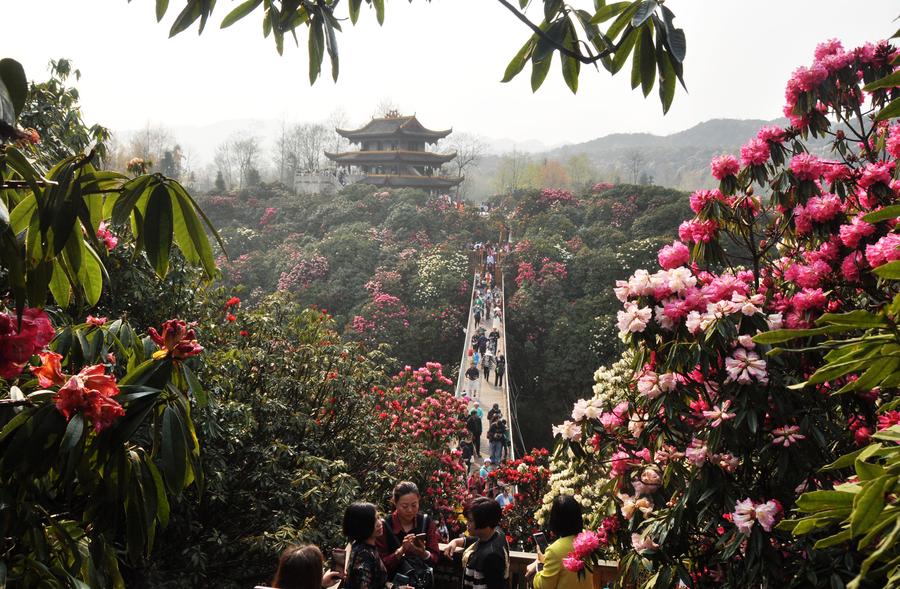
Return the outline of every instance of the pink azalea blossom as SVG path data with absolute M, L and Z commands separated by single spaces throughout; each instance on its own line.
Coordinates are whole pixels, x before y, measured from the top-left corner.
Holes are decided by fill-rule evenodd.
M 762 504 L 757 504 L 755 507 L 755 511 L 756 519 L 766 532 L 770 532 L 774 526 L 778 518 L 782 511 L 782 507 L 777 500 L 772 499 Z
M 886 150 L 890 156 L 896 159 L 900 159 L 900 123 L 890 126 L 890 129 L 887 135 L 886 144 Z
M 638 554 L 648 550 L 653 550 L 660 547 L 647 536 L 643 536 L 637 533 L 633 533 L 631 537 L 632 545 L 633 548 Z
M 671 245 L 667 245 L 660 249 L 658 256 L 658 260 L 662 269 L 670 270 L 690 263 L 690 251 L 684 243 L 676 240 Z
M 697 190 L 690 195 L 690 204 L 691 208 L 695 213 L 699 214 L 708 203 L 715 201 L 726 203 L 726 199 L 718 189 L 713 190 Z
M 630 333 L 638 333 L 644 331 L 652 316 L 652 309 L 648 307 L 639 308 L 636 304 L 629 302 L 625 304 L 625 310 L 617 312 L 618 325 L 620 333 L 620 337 L 626 336 Z
M 712 159 L 710 166 L 713 177 L 719 180 L 723 180 L 725 177 L 736 175 L 740 169 L 740 165 L 735 157 L 731 155 L 725 154 Z
M 816 180 L 823 174 L 823 167 L 818 157 L 804 152 L 793 157 L 790 163 L 791 170 L 799 180 Z
M 749 498 L 736 502 L 734 511 L 731 515 L 732 521 L 737 527 L 740 532 L 746 535 L 750 534 L 753 525 L 755 521 L 756 514 L 752 500 Z
M 709 411 L 703 411 L 702 413 L 705 418 L 712 420 L 710 424 L 711 427 L 716 428 L 720 426 L 723 422 L 734 418 L 736 414 L 727 412 L 733 402 L 729 399 L 719 405 L 715 406 Z
M 573 550 L 576 558 L 583 559 L 599 548 L 601 544 L 599 539 L 595 532 L 588 531 L 583 531 L 577 535 L 573 541 Z
M 753 138 L 741 147 L 741 162 L 743 166 L 758 165 L 763 165 L 770 159 L 770 149 L 769 145 L 765 140 L 758 138 Z
M 707 243 L 716 236 L 718 225 L 715 220 L 698 221 L 700 220 L 689 220 L 681 223 L 679 227 L 679 236 L 682 241 L 697 243 L 701 242 Z
M 700 467 L 707 461 L 709 455 L 708 448 L 702 440 L 695 438 L 692 441 L 690 446 L 684 451 L 685 458 L 695 466 Z
M 744 348 L 740 347 L 733 352 L 732 356 L 725 359 L 726 370 L 728 374 L 725 382 L 737 382 L 740 384 L 750 384 L 754 378 L 760 383 L 764 384 L 768 382 L 768 376 L 766 370 L 766 362 L 762 359 L 753 351 L 749 351 Z
M 865 256 L 868 263 L 873 269 L 888 262 L 900 259 L 900 234 L 890 233 L 881 238 L 878 242 L 867 246 Z
M 783 143 L 785 136 L 785 132 L 781 127 L 775 126 L 764 126 L 758 131 L 757 138 L 764 141 L 777 143 L 779 144 Z
M 573 572 L 578 572 L 582 570 L 585 566 L 582 560 L 570 555 L 563 559 L 563 565 L 568 571 Z
M 881 161 L 867 164 L 863 169 L 858 182 L 858 187 L 862 189 L 868 189 L 872 184 L 879 183 L 889 186 L 893 177 L 893 173 L 895 166 L 895 162 L 891 161 Z
M 788 447 L 800 440 L 805 439 L 805 436 L 799 433 L 800 429 L 799 426 L 794 425 L 790 426 L 785 426 L 773 429 L 771 433 L 773 437 L 772 441 L 773 445 L 781 445 L 784 447 Z

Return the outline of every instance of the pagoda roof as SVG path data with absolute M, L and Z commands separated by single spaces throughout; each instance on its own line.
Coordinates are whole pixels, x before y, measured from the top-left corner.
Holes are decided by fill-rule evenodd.
M 400 187 L 423 187 L 448 188 L 459 185 L 465 177 L 453 178 L 442 176 L 397 175 L 391 175 L 367 174 L 360 182 L 379 186 Z
M 358 164 L 391 162 L 421 163 L 428 164 L 444 164 L 456 158 L 456 152 L 442 154 L 425 151 L 383 150 L 381 151 L 357 151 L 336 153 L 325 151 L 325 156 L 338 163 L 345 164 Z
M 422 138 L 430 142 L 436 141 L 449 135 L 453 129 L 437 131 L 426 128 L 413 116 L 388 117 L 374 118 L 361 128 L 353 130 L 335 129 L 338 134 L 352 141 L 358 141 L 368 138 L 403 136 L 410 137 Z

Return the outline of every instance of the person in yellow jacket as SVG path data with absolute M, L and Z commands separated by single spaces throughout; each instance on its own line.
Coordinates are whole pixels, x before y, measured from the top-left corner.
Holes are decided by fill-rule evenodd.
M 561 495 L 554 498 L 547 523 L 549 530 L 557 539 L 547 547 L 545 554 L 538 549 L 538 559 L 528 567 L 527 576 L 533 577 L 533 589 L 592 589 L 592 579 L 590 575 L 570 571 L 563 566 L 563 561 L 573 550 L 573 542 L 576 536 L 583 531 L 583 518 L 581 505 L 570 495 Z

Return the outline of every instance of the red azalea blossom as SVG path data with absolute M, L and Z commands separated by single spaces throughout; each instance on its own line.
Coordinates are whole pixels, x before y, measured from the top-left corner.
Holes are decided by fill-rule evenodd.
M 226 316 L 226 318 L 228 322 L 235 322 L 236 320 L 236 316 L 230 313 L 229 312 Z
M 204 349 L 198 344 L 194 329 L 188 329 L 186 322 L 178 319 L 170 319 L 163 323 L 161 336 L 156 329 L 151 327 L 148 331 L 150 337 L 161 349 L 152 355 L 156 359 L 171 357 L 179 361 L 199 354 Z
M 16 378 L 33 355 L 41 350 L 53 339 L 55 332 L 45 312 L 40 309 L 28 308 L 24 310 L 20 326 L 15 314 L 0 313 L 0 377 L 8 379 Z
M 61 364 L 62 356 L 54 352 L 39 353 L 42 365 L 38 367 L 30 367 L 31 372 L 38 378 L 38 383 L 40 387 L 45 388 L 62 385 L 66 380 L 66 376 L 62 373 Z
M 56 400 L 56 407 L 67 419 L 71 419 L 76 413 L 81 413 L 93 424 L 95 431 L 99 432 L 109 426 L 119 417 L 124 416 L 125 412 L 121 405 L 110 397 L 118 395 L 119 391 L 114 377 L 105 373 L 104 365 L 95 365 L 83 368 L 77 375 L 70 377 L 66 384 L 59 389 Z
M 226 309 L 231 307 L 234 306 L 240 305 L 241 301 L 238 297 L 234 296 L 232 296 L 225 304 Z
M 92 326 L 97 327 L 104 326 L 107 322 L 109 318 L 103 317 L 93 317 L 92 315 L 88 315 L 85 322 Z

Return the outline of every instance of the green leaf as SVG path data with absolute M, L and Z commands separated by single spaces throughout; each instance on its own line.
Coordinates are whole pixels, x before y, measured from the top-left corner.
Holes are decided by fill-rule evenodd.
M 900 71 L 896 71 L 889 75 L 874 81 L 864 86 L 863 90 L 870 92 L 880 89 L 887 88 L 892 88 L 900 86 Z
M 657 62 L 659 78 L 659 91 L 660 101 L 662 105 L 663 114 L 666 114 L 670 108 L 674 98 L 676 85 L 676 75 L 669 56 L 665 51 L 659 51 L 660 47 L 658 44 L 657 51 Z
M 383 25 L 385 13 L 384 0 L 372 0 L 372 3 L 375 8 L 376 12 L 376 17 L 379 25 Z
M 173 240 L 173 219 L 172 200 L 168 187 L 164 184 L 158 184 L 154 189 L 148 202 L 143 227 L 141 234 L 144 239 L 144 247 L 151 264 L 160 278 L 164 278 L 168 269 L 170 251 Z
M 650 24 L 642 27 L 640 53 L 640 80 L 644 97 L 647 97 L 652 89 L 655 82 L 656 70 L 655 48 L 653 38 L 653 28 Z M 637 59 L 637 53 L 634 58 Z
M 69 304 L 71 300 L 71 290 L 69 281 L 58 259 L 52 261 L 53 264 L 51 278 L 48 286 L 53 297 L 59 306 L 65 309 Z
M 631 25 L 636 28 L 641 26 L 654 12 L 657 8 L 659 4 L 656 0 L 644 0 L 637 9 L 631 20 Z
M 816 322 L 817 325 L 827 324 L 861 328 L 865 328 L 886 327 L 888 324 L 884 317 L 870 313 L 864 310 L 857 310 L 839 314 L 829 313 L 823 314 Z
M 543 59 L 539 61 L 532 59 L 532 66 L 531 83 L 532 91 L 536 92 L 543 83 L 549 71 L 553 56 L 552 52 Z
M 900 205 L 896 205 L 887 206 L 877 211 L 866 214 L 863 218 L 863 221 L 870 223 L 876 223 L 881 221 L 890 220 L 900 217 Z
M 663 16 L 665 31 L 665 40 L 672 57 L 679 63 L 683 62 L 686 56 L 686 38 L 683 30 L 678 28 L 674 27 L 673 21 L 675 16 L 667 6 L 661 5 L 661 11 Z
M 639 29 L 632 29 L 624 38 L 618 49 L 614 54 L 611 64 L 611 73 L 615 74 L 619 72 L 627 61 L 633 49 L 640 34 Z
M 576 58 L 561 53 L 560 57 L 563 77 L 567 85 L 573 94 L 577 93 L 578 85 L 578 79 L 580 71 L 580 63 Z M 577 37 L 573 26 L 569 23 L 568 29 L 565 37 L 563 45 L 567 48 L 573 51 L 577 50 Z
M 156 0 L 156 16 L 157 22 L 161 22 L 166 13 L 168 8 L 169 0 Z
M 532 54 L 536 44 L 533 38 L 530 38 L 513 58 L 508 65 L 505 71 L 501 82 L 505 83 L 511 81 L 515 76 L 519 74 Z
M 164 478 L 166 486 L 172 494 L 180 494 L 185 485 L 186 473 L 186 453 L 185 438 L 181 430 L 180 421 L 173 407 L 167 406 L 163 413 L 162 426 L 161 447 L 159 455 L 159 466 Z
M 814 546 L 817 549 L 823 549 L 832 546 L 838 545 L 848 541 L 853 537 L 852 531 L 848 529 L 840 532 L 817 541 Z
M 81 264 L 77 272 L 78 279 L 85 296 L 86 301 L 92 306 L 96 305 L 102 293 L 104 268 L 97 254 L 90 245 L 79 239 L 82 251 Z
M 191 370 L 186 364 L 181 364 L 191 394 L 196 400 L 199 407 L 205 407 L 208 403 L 208 397 L 200 382 Z
M 850 506 L 853 502 L 855 494 L 840 491 L 826 490 L 820 490 L 802 494 L 797 500 L 796 503 L 798 510 L 809 513 L 823 510 Z
M 590 20 L 590 24 L 598 24 L 610 19 L 618 15 L 625 10 L 631 5 L 632 2 L 624 1 L 622 2 L 617 2 L 601 7 Z
M 18 61 L 8 58 L 0 59 L 0 86 L 5 87 L 12 108 L 13 116 L 12 120 L 7 121 L 2 112 L 3 108 L 0 104 L 0 119 L 12 125 L 24 107 L 26 100 L 28 91 L 27 80 L 23 67 Z
M 361 5 L 362 0 L 349 0 L 349 9 L 351 22 L 354 26 L 357 23 Z
M 803 337 L 809 337 L 843 332 L 851 329 L 843 326 L 823 326 L 823 327 L 804 329 L 786 329 L 776 330 L 760 333 L 753 337 L 753 342 L 761 344 L 768 344 L 781 343 Z
M 176 18 L 170 30 L 169 35 L 170 38 L 190 27 L 201 15 L 201 0 L 188 0 L 186 6 Z
M 321 65 L 324 59 L 325 47 L 324 31 L 321 21 L 317 20 L 310 24 L 308 44 L 309 56 L 309 76 L 310 84 L 313 84 L 319 76 L 321 71 Z
M 892 487 L 898 478 L 885 476 L 871 481 L 863 487 L 862 491 L 855 496 L 850 523 L 850 528 L 854 537 L 866 532 L 880 517 L 884 506 L 884 495 L 886 490 Z
M 85 427 L 85 419 L 83 413 L 77 413 L 70 419 L 65 431 L 60 447 L 60 452 L 63 456 L 64 467 L 62 475 L 65 480 L 69 480 L 72 473 L 77 463 L 79 457 L 71 455 L 83 438 Z
M 879 266 L 873 270 L 873 273 L 882 278 L 893 280 L 900 280 L 900 260 L 896 260 Z
M 247 0 L 231 11 L 223 20 L 220 26 L 223 29 L 229 27 L 255 10 L 262 2 L 262 0 Z
M 900 116 L 900 98 L 896 98 L 889 103 L 876 115 L 875 120 L 878 121 L 886 120 Z
M 211 279 L 216 275 L 216 266 L 208 239 L 200 221 L 183 191 L 176 187 L 174 196 L 173 211 L 174 234 L 176 243 L 188 262 L 194 265 L 201 264 L 207 277 Z

